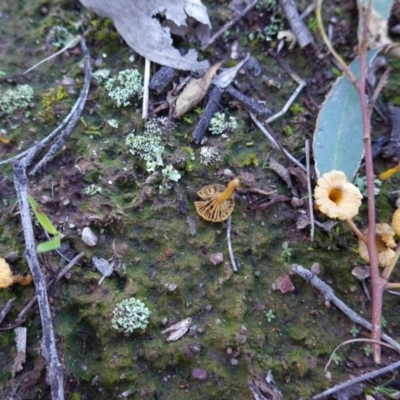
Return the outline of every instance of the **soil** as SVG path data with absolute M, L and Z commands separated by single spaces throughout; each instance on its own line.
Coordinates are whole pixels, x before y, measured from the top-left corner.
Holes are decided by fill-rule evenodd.
M 172 119 L 163 138 L 165 164 L 172 164 L 182 176 L 179 182 L 169 181 L 167 189 L 159 167 L 158 175 L 147 172 L 143 160 L 129 152 L 125 142 L 128 133 L 144 131 L 139 103 L 117 109 L 108 97 L 104 86 L 93 79 L 84 113 L 64 147 L 38 175 L 29 177 L 30 192 L 63 236 L 60 251 L 68 260 L 83 251 L 84 257 L 49 293 L 58 350 L 65 369 L 66 399 L 252 399 L 248 380 L 260 386 L 269 370 L 284 399 L 306 399 L 337 383 L 376 368 L 366 343 L 353 343 L 342 347 L 330 368 L 331 381 L 323 370 L 335 346 L 348 339 L 369 337 L 369 332 L 355 325 L 300 277 L 290 276 L 294 289 L 283 294 L 274 283 L 285 280 L 292 262 L 308 268 L 319 263 L 322 278 L 348 306 L 369 320 L 371 305 L 363 286 L 350 272 L 357 265 L 365 264 L 357 255 L 357 240 L 348 226 L 340 222 L 329 233 L 317 227 L 314 241 L 310 240 L 309 226 L 299 229 L 297 224 L 307 212 L 307 189 L 300 173 L 291 176 L 292 189 L 270 165 L 273 158 L 285 169 L 291 165 L 255 125 L 241 103 L 224 94 L 219 109 L 238 120 L 238 128 L 221 136 L 206 132 L 207 145 L 217 148 L 219 160 L 207 166 L 201 162 L 201 146 L 193 143 L 190 136 L 200 116 L 194 109 L 181 119 Z M 78 1 L 0 2 L 1 69 L 7 76 L 0 81 L 0 92 L 26 82 L 34 88 L 34 99 L 27 109 L 0 116 L 1 135 L 11 140 L 11 144 L 0 144 L 1 161 L 27 149 L 54 129 L 70 110 L 79 95 L 84 78 L 81 50 L 78 46 L 45 63 L 24 77 L 19 74 L 56 51 L 50 32 L 56 25 L 85 32 L 94 70 L 107 67 L 114 76 L 123 69 L 136 68 L 143 73 L 144 60 L 132 52 L 110 23 L 85 9 Z M 201 55 L 212 63 L 230 59 L 232 44 L 238 43 L 239 59 L 249 52 L 255 61 L 252 68 L 235 77 L 236 88 L 253 99 L 262 100 L 273 113 L 280 111 L 298 86 L 268 52 L 277 48 L 276 33 L 269 41 L 259 35 L 278 10 L 261 8 L 251 11 Z M 284 148 L 305 164 L 305 139 L 312 139 L 318 109 L 338 74 L 319 38 L 313 15 L 305 19 L 317 44 L 313 51 L 283 48 L 279 55 L 307 85 L 288 112 L 269 126 Z M 37 308 L 33 308 L 21 325 L 28 328 L 27 360 L 13 379 L 10 372 L 16 355 L 13 329 L 17 315 L 35 294 L 34 286 L 16 286 L 0 290 L 0 306 L 15 297 L 14 306 L 0 326 L 0 398 L 50 399 L 44 361 L 40 354 L 41 326 Z M 28 274 L 21 225 L 15 205 L 12 164 L 0 165 L 0 257 L 16 252 L 10 263 L 13 273 Z M 232 249 L 239 271 L 233 272 L 227 245 L 227 222 L 214 223 L 203 220 L 196 213 L 197 191 L 209 184 L 227 185 L 232 176 L 239 176 L 243 186 L 236 191 L 231 234 Z M 324 4 L 324 20 L 336 19 L 333 44 L 348 62 L 355 58 L 357 14 L 354 2 L 346 1 L 339 5 L 334 1 Z M 132 297 L 142 300 L 151 312 L 147 328 L 126 335 L 111 328 L 112 311 L 120 301 Z M 377 198 L 379 221 L 388 223 L 395 208 L 393 192 L 398 188 L 399 178 L 395 175 L 382 186 Z M 384 298 L 385 332 L 397 340 L 399 329 L 398 297 L 387 294 Z M 67 262 L 55 251 L 38 255 L 47 280 L 54 278 Z M 206 3 L 214 30 L 234 16 L 224 1 Z M 192 321 L 189 331 L 177 341 L 168 342 L 161 330 L 187 318 Z M 399 64 L 392 60 L 393 73 L 382 94 L 382 105 L 395 101 Z M 92 257 L 114 260 L 114 272 L 99 285 L 101 274 L 94 268 Z M 382 399 L 374 390 L 392 377 L 388 375 L 365 384 L 358 393 L 345 398 L 356 398 L 369 392 Z M 98 237 L 97 245 L 90 247 L 81 240 L 83 228 L 90 227 Z M 378 115 L 374 116 L 374 137 L 387 133 L 390 127 Z M 383 348 L 382 367 L 397 360 L 393 350 Z M 391 161 L 376 158 L 377 174 L 395 165 Z M 362 228 L 366 227 L 367 213 L 365 203 L 355 221 Z M 47 240 L 39 224 L 34 225 L 38 244 Z M 167 96 L 150 94 L 152 110 Z M 396 374 L 389 387 L 399 390 L 399 381 Z M 113 128 L 107 121 L 117 119 L 119 128 Z M 206 99 L 197 106 L 204 110 Z M 298 0 L 300 10 L 307 6 Z M 158 116 L 169 116 L 167 109 Z M 318 214 L 319 221 L 328 221 Z

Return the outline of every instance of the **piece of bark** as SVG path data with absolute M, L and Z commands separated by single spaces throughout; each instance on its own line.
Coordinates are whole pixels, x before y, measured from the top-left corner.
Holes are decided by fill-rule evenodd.
M 149 88 L 155 92 L 156 94 L 160 94 L 165 92 L 168 88 L 168 87 L 172 82 L 178 75 L 179 71 L 173 68 L 165 66 L 162 66 L 152 77 L 149 84 Z
M 205 110 L 195 128 L 192 134 L 195 143 L 199 144 L 202 140 L 209 125 L 210 121 L 214 115 L 217 111 L 223 94 L 223 89 L 217 88 L 219 87 L 214 87 L 212 91 L 210 92 L 208 102 L 206 106 Z
M 246 109 L 255 114 L 263 118 L 267 118 L 271 115 L 271 111 L 266 108 L 254 100 L 247 96 L 242 93 L 230 85 L 226 88 L 226 92 L 230 95 L 236 100 L 240 102 Z

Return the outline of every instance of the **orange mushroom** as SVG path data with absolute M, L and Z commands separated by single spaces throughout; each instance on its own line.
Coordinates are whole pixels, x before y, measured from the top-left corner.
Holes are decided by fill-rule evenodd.
M 12 273 L 8 263 L 2 258 L 0 258 L 0 288 L 6 288 L 14 284 L 14 283 L 18 283 L 25 286 L 31 284 L 32 282 L 32 277 L 29 273 L 27 276 L 17 275 L 12 275 Z
M 223 185 L 217 184 L 208 185 L 202 188 L 197 194 L 203 200 L 194 202 L 198 214 L 205 220 L 213 222 L 220 222 L 229 218 L 233 211 L 234 207 L 234 202 L 233 193 L 236 187 L 240 186 L 240 180 L 236 178 L 230 181 L 226 189 Z

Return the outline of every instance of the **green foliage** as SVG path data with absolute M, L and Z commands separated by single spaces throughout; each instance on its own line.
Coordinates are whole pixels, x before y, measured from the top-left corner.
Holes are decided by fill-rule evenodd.
M 368 358 L 372 353 L 372 349 L 370 345 L 367 345 L 363 347 L 364 353 Z
M 50 234 L 54 236 L 52 240 L 39 244 L 37 248 L 37 252 L 46 252 L 57 249 L 61 246 L 61 236 L 60 234 L 32 196 L 28 196 L 28 200 L 35 215 L 39 223 L 42 227 L 44 229 Z
M 354 337 L 356 337 L 358 335 L 359 331 L 354 325 L 350 330 L 351 335 Z
M 306 113 L 306 112 L 305 108 L 300 105 L 297 102 L 290 107 L 290 110 L 293 115 L 305 115 Z
M 348 180 L 351 181 L 356 173 L 363 155 L 363 128 L 360 101 L 357 91 L 354 86 L 346 76 L 342 76 L 336 81 L 321 108 L 318 116 L 314 134 L 313 149 L 315 161 L 315 165 L 318 176 L 331 171 L 336 170 L 344 172 Z M 357 59 L 348 66 L 355 77 L 359 79 L 360 73 L 360 60 Z M 367 66 L 371 65 L 379 50 L 374 48 L 367 53 Z
M 276 317 L 273 310 L 271 308 L 268 312 L 266 311 L 265 310 L 265 315 L 269 323 L 273 321 L 272 320 Z
M 286 240 L 284 243 L 283 241 L 282 248 L 281 256 L 285 261 L 289 262 L 292 255 L 293 250 L 290 246 L 289 248 L 289 244 Z
M 287 136 L 289 136 L 293 134 L 293 128 L 291 126 L 287 125 L 286 124 L 283 130 L 283 133 Z

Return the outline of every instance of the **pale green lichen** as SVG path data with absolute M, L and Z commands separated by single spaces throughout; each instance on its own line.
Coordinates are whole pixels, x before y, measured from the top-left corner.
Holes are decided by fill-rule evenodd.
M 107 80 L 109 78 L 110 74 L 110 70 L 106 69 L 101 69 L 94 72 L 93 71 L 92 77 L 98 81 L 98 82 L 102 82 Z
M 181 177 L 181 174 L 171 165 L 167 165 L 162 171 L 163 176 L 172 181 L 178 182 Z
M 146 170 L 153 173 L 158 166 L 164 166 L 162 156 L 165 149 L 162 143 L 162 133 L 159 125 L 163 124 L 163 120 L 158 119 L 156 120 L 149 120 L 145 125 L 145 129 L 143 135 L 135 134 L 134 131 L 129 134 L 126 139 L 126 144 L 130 152 L 134 155 L 139 155 L 146 163 Z
M 89 196 L 94 196 L 94 195 L 102 192 L 102 188 L 93 184 L 91 184 L 84 189 L 84 193 Z
M 109 97 L 113 100 L 117 107 L 119 107 L 131 105 L 131 101 L 133 97 L 141 98 L 143 92 L 142 77 L 139 71 L 135 69 L 128 69 L 119 72 L 118 76 L 109 78 L 105 83 L 105 88 L 107 91 Z
M 232 131 L 236 129 L 237 129 L 238 125 L 236 118 L 232 116 L 229 117 L 228 121 L 226 121 L 226 116 L 224 113 L 220 112 L 216 112 L 210 122 L 209 128 L 208 128 L 213 135 L 220 135 L 226 131 Z
M 150 312 L 143 302 L 137 299 L 132 297 L 133 298 L 126 299 L 119 303 L 117 305 L 113 311 L 112 323 L 112 327 L 120 332 L 129 333 L 133 332 L 135 330 L 140 329 L 144 330 L 147 326 L 149 321 Z
M 31 86 L 25 84 L 16 87 L 15 89 L 9 89 L 4 92 L 0 90 L 0 111 L 10 115 L 17 109 L 23 109 L 27 108 L 33 99 L 34 92 Z

